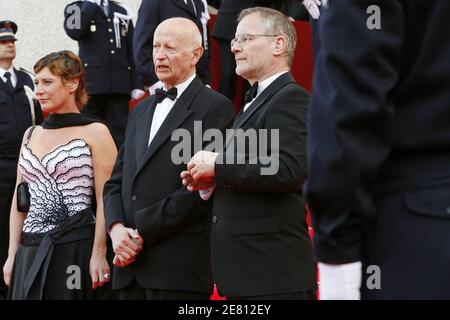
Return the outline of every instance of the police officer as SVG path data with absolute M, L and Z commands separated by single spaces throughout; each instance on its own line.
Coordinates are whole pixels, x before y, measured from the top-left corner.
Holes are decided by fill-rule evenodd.
M 22 70 L 18 70 L 13 67 L 13 61 L 16 55 L 15 39 L 15 34 L 17 31 L 17 25 L 11 21 L 0 21 L 0 264 L 2 268 L 8 256 L 9 227 L 9 215 L 16 182 L 16 175 L 19 152 L 23 135 L 27 128 L 34 123 L 40 123 L 43 119 L 42 113 L 38 102 L 33 100 L 32 93 L 34 89 L 34 84 L 30 75 Z M 7 289 L 2 276 L 0 282 L 0 300 L 6 297 Z
M 134 29 L 131 19 L 131 12 L 117 1 L 99 0 L 74 1 L 65 8 L 65 20 L 64 27 L 68 36 L 78 42 L 79 48 L 79 55 L 84 64 L 87 89 L 90 99 L 83 111 L 87 113 L 99 116 L 105 120 L 118 147 L 122 144 L 128 115 L 128 105 L 130 98 L 138 99 L 144 95 L 143 86 L 137 80 L 132 52 L 132 42 Z
M 446 30 L 450 30 L 450 2 L 446 0 L 414 0 L 352 0 L 340 1 L 322 1 L 318 22 L 314 24 L 316 37 L 313 93 L 309 109 L 308 128 L 308 178 L 306 192 L 309 207 L 313 215 L 315 251 L 319 265 L 321 299 L 429 299 L 450 300 L 450 178 L 449 174 L 450 154 L 450 44 Z

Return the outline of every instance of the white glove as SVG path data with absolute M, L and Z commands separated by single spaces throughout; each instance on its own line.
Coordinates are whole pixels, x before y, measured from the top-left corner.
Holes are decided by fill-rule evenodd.
M 321 1 L 319 0 L 303 0 L 303 4 L 306 8 L 309 13 L 313 19 L 318 19 L 320 15 L 319 6 L 321 5 Z
M 358 261 L 352 263 L 335 265 L 322 263 L 318 262 L 319 276 L 319 290 L 320 300 L 360 300 L 360 290 L 362 275 L 362 263 Z
M 151 95 L 155 94 L 155 90 L 159 88 L 162 88 L 163 87 L 163 83 L 160 81 L 159 81 L 155 83 L 149 87 L 148 86 L 148 90 L 150 94 Z
M 145 95 L 145 91 L 140 89 L 133 89 L 131 92 L 131 98 L 135 100 L 139 100 L 140 99 Z
M 85 1 L 93 3 L 98 5 L 99 7 L 101 4 L 101 0 L 85 0 Z

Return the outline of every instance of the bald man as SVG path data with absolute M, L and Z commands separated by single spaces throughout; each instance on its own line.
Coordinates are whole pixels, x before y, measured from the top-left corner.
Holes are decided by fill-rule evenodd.
M 116 255 L 114 259 L 113 288 L 119 290 L 120 299 L 208 299 L 213 289 L 210 253 L 211 206 L 200 198 L 199 194 L 189 192 L 181 183 L 179 177 L 194 151 L 194 139 L 184 155 L 185 162 L 180 162 L 174 151 L 180 141 L 171 137 L 174 130 L 179 129 L 192 138 L 199 137 L 194 135 L 194 125 L 205 130 L 212 128 L 223 130 L 231 123 L 233 116 L 233 105 L 227 98 L 205 86 L 196 74 L 196 65 L 203 53 L 200 31 L 193 22 L 185 18 L 172 18 L 162 22 L 155 31 L 153 43 L 153 57 L 156 74 L 164 85 L 164 89 L 144 100 L 134 108 L 129 120 L 124 143 L 119 153 L 111 179 L 105 184 L 104 199 L 106 222 Z M 201 142 L 198 147 L 206 147 Z

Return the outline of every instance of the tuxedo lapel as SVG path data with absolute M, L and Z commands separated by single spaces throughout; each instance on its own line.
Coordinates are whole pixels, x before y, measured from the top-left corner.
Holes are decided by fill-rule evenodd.
M 290 72 L 288 72 L 280 76 L 267 87 L 251 104 L 246 111 L 241 114 L 236 118 L 232 127 L 233 129 L 237 129 L 242 127 L 254 114 L 262 109 L 262 105 L 268 100 L 283 87 L 289 83 L 295 82 Z M 225 145 L 227 145 L 230 141 L 233 136 L 230 136 L 226 141 Z
M 148 147 L 148 143 L 150 134 L 151 125 L 156 106 L 156 98 L 151 98 L 141 117 L 137 121 L 136 129 L 135 146 L 136 158 L 138 167 L 140 165 L 144 157 L 144 155 Z
M 169 141 L 173 131 L 181 126 L 181 125 L 194 111 L 190 110 L 190 107 L 194 98 L 202 87 L 203 83 L 196 77 L 175 103 L 173 107 L 162 124 L 149 146 L 146 150 L 138 167 L 136 174 L 136 176 L 145 164 L 168 139 Z M 149 137 L 147 133 L 147 142 Z

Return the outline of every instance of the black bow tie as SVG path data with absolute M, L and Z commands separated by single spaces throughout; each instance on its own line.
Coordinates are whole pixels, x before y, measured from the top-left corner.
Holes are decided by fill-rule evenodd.
M 172 88 L 166 91 L 161 88 L 156 89 L 155 91 L 156 99 L 157 103 L 158 103 L 162 102 L 165 98 L 168 98 L 174 101 L 177 96 L 177 89 L 176 87 L 172 87 Z
M 258 89 L 258 82 L 255 82 L 250 89 L 246 91 L 245 96 L 245 102 L 246 104 L 250 102 L 256 97 Z

